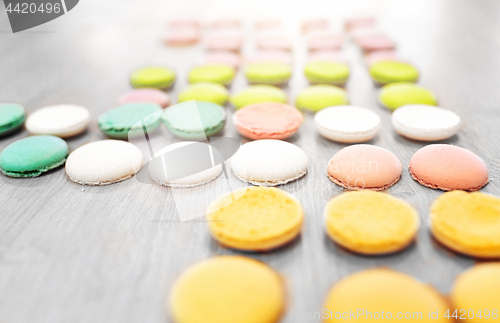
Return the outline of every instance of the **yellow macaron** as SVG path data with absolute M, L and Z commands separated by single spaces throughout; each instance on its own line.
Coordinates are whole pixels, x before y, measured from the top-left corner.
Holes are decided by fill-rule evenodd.
M 390 319 L 398 319 L 407 322 L 431 322 L 440 323 L 450 321 L 443 316 L 449 307 L 444 298 L 431 286 L 424 284 L 405 274 L 388 269 L 370 269 L 350 275 L 335 284 L 328 294 L 322 312 L 324 322 L 337 321 L 343 319 L 347 320 L 352 319 L 359 323 Z M 430 320 L 429 316 L 438 311 L 438 315 L 434 314 Z
M 285 293 L 283 281 L 277 272 L 265 264 L 250 258 L 239 256 L 220 256 L 199 263 L 191 267 L 178 279 L 173 288 L 170 300 L 170 309 L 175 323 L 274 323 L 278 321 L 283 312 L 285 303 Z
M 450 297 L 453 306 L 457 311 L 457 316 L 464 318 L 465 321 L 471 323 L 478 323 L 499 318 L 500 304 L 500 262 L 486 263 L 475 266 L 459 275 L 454 283 Z
M 300 234 L 303 221 L 303 212 L 299 201 L 287 192 L 273 187 L 253 187 L 237 190 L 218 198 L 209 206 L 207 218 L 212 236 L 222 245 L 235 249 L 251 251 L 265 251 L 279 247 L 291 241 Z
M 451 249 L 460 253 L 475 257 L 484 258 L 500 258 L 500 199 L 494 196 L 478 192 L 469 193 L 462 191 L 452 191 L 443 194 L 436 199 L 431 206 L 430 223 L 430 228 L 433 235 L 440 243 Z
M 343 247 L 354 252 L 371 255 L 384 254 L 396 252 L 405 248 L 413 241 L 418 230 L 420 221 L 416 210 L 406 202 L 385 193 L 370 191 L 354 191 L 344 193 L 330 200 L 325 208 L 326 231 L 332 240 Z

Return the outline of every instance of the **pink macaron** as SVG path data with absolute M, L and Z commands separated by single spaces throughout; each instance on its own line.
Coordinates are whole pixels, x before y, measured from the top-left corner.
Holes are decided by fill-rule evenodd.
M 314 61 L 323 61 L 340 62 L 345 63 L 346 61 L 341 52 L 337 50 L 321 50 L 319 51 L 315 51 L 311 53 L 310 54 L 308 60 L 309 62 Z
M 264 139 L 286 139 L 296 133 L 303 121 L 303 115 L 299 110 L 292 106 L 286 104 L 270 102 L 249 105 L 237 111 L 233 116 L 233 121 L 238 132 L 244 137 L 255 140 Z
M 230 29 L 237 28 L 241 27 L 242 24 L 240 19 L 234 18 L 226 17 L 224 18 L 219 18 L 211 22 L 210 26 L 215 29 Z
M 257 30 L 264 30 L 278 28 L 281 26 L 282 22 L 280 19 L 276 18 L 269 18 L 267 19 L 261 19 L 257 21 L 256 21 L 255 25 L 254 25 Z
M 119 100 L 119 104 L 133 103 L 138 102 L 153 103 L 157 104 L 163 108 L 169 107 L 170 103 L 170 98 L 168 94 L 159 90 L 155 89 L 144 88 L 142 89 L 136 89 L 122 95 Z
M 366 52 L 376 51 L 383 50 L 392 50 L 396 47 L 396 43 L 392 39 L 387 36 L 381 36 L 369 37 L 361 37 L 356 40 L 357 44 Z
M 402 172 L 402 165 L 399 159 L 391 152 L 380 147 L 364 144 L 359 144 L 346 147 L 337 152 L 330 160 L 327 167 L 327 175 L 331 181 L 345 188 L 353 190 L 360 190 L 364 189 L 373 190 L 383 190 L 393 185 L 400 179 Z
M 313 19 L 308 19 L 303 21 L 302 24 L 302 30 L 304 33 L 308 33 L 314 31 L 319 31 L 323 30 L 324 31 L 328 30 L 329 26 L 329 20 L 325 18 L 311 18 Z
M 488 183 L 489 176 L 487 167 L 483 160 L 473 153 L 466 149 L 452 145 L 442 144 L 432 144 L 419 149 L 412 157 L 410 162 L 409 169 L 411 176 L 422 185 L 435 189 L 440 189 L 445 191 L 456 190 L 476 191 Z
M 206 53 L 202 60 L 202 64 L 204 65 L 217 64 L 228 65 L 234 68 L 234 69 L 238 69 L 241 63 L 241 59 L 239 55 L 233 52 L 229 51 L 212 51 L 207 53 Z
M 399 60 L 399 58 L 396 52 L 392 50 L 379 50 L 377 51 L 373 51 L 369 53 L 365 56 L 365 60 L 367 65 L 370 65 L 377 62 L 387 60 Z
M 207 37 L 206 47 L 208 50 L 217 51 L 228 51 L 239 52 L 241 49 L 243 43 L 243 39 L 241 35 L 236 33 L 224 34 L 214 35 L 208 38 Z
M 254 63 L 268 62 L 277 63 L 281 63 L 289 65 L 292 64 L 292 56 L 290 52 L 279 50 L 262 50 L 254 53 L 255 54 L 250 55 L 245 58 L 245 62 L 249 64 Z
M 318 34 L 311 35 L 308 39 L 308 45 L 309 51 L 330 50 L 337 50 L 341 48 L 343 44 L 343 36 L 339 34 L 331 33 L 316 33 Z
M 200 23 L 199 19 L 195 18 L 187 17 L 182 17 L 170 20 L 169 25 L 172 28 L 199 28 L 201 24 Z
M 345 22 L 345 30 L 347 31 L 351 31 L 360 29 L 371 28 L 375 26 L 376 21 L 375 17 L 371 16 L 354 16 L 356 17 L 351 17 L 346 19 Z
M 200 34 L 197 28 L 177 28 L 170 30 L 165 39 L 165 43 L 170 46 L 183 46 L 197 44 L 200 40 Z
M 285 35 L 279 35 L 262 35 L 257 38 L 256 43 L 257 47 L 262 50 L 274 50 L 291 51 L 293 46 L 291 40 Z

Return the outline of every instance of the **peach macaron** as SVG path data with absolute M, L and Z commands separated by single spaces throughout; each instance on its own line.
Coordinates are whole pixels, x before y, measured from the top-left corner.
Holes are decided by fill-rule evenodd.
M 409 167 L 410 174 L 416 181 L 425 186 L 435 189 L 440 189 L 446 191 L 455 190 L 476 191 L 488 183 L 489 176 L 487 167 L 483 160 L 469 150 L 456 146 L 444 144 L 434 144 L 423 147 L 412 156 Z
M 327 175 L 330 180 L 338 185 L 351 190 L 360 190 L 365 189 L 378 191 L 383 190 L 393 185 L 400 179 L 402 172 L 402 165 L 400 160 L 391 152 L 383 148 L 371 145 L 363 144 L 358 144 L 346 147 L 337 152 L 330 160 L 327 166 Z
M 233 116 L 233 121 L 238 132 L 244 137 L 255 140 L 262 139 L 286 139 L 296 133 L 303 121 L 303 115 L 299 110 L 292 106 L 286 104 L 273 102 L 267 102 L 263 103 L 258 103 L 249 105 L 237 111 Z

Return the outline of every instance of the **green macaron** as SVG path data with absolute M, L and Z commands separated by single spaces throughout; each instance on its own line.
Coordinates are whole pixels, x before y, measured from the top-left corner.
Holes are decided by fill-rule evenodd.
M 203 140 L 218 133 L 224 126 L 226 115 L 225 111 L 223 107 L 214 103 L 210 102 L 197 101 L 196 104 L 189 105 L 181 104 L 175 105 L 168 108 L 163 112 L 162 120 L 168 130 L 178 137 L 185 140 Z
M 304 73 L 306 77 L 311 83 L 318 84 L 323 84 L 344 85 L 348 79 L 350 74 L 349 67 L 345 64 L 336 62 L 322 61 L 313 61 L 305 65 Z
M 10 177 L 20 178 L 37 177 L 43 173 L 60 166 L 64 164 L 69 153 L 69 149 L 67 143 L 62 139 L 58 137 L 49 135 L 34 135 L 18 140 L 7 146 L 0 154 L 0 169 L 3 174 Z
M 191 84 L 184 90 L 179 94 L 178 99 L 179 102 L 183 102 L 191 100 L 203 101 L 208 102 L 212 102 L 220 105 L 224 105 L 227 101 L 229 96 L 228 91 L 225 87 L 221 85 L 216 83 L 204 82 L 199 83 Z
M 371 64 L 369 71 L 370 75 L 374 81 L 380 84 L 386 84 L 400 82 L 414 82 L 418 80 L 419 74 L 418 70 L 410 64 L 402 62 L 396 61 L 382 61 Z
M 233 67 L 226 65 L 213 64 L 215 65 L 207 65 L 196 67 L 191 70 L 189 74 L 189 83 L 208 82 L 216 83 L 224 85 L 230 84 L 233 79 L 235 75 L 235 71 Z
M 147 67 L 136 70 L 132 74 L 130 80 L 133 87 L 138 88 L 152 88 L 164 90 L 170 88 L 175 81 L 175 73 L 170 69 L 163 67 Z
M 128 103 L 109 110 L 98 117 L 98 125 L 101 131 L 109 137 L 111 138 L 124 139 L 144 134 L 144 126 L 147 132 L 153 132 L 160 124 L 160 120 L 162 112 L 162 109 L 159 105 L 150 103 Z
M 256 84 L 262 84 L 279 85 L 284 84 L 289 81 L 292 74 L 292 70 L 290 66 L 286 64 L 281 63 L 265 62 L 260 62 L 258 63 L 253 63 L 248 65 L 245 70 L 245 75 L 249 83 Z
M 281 89 L 274 86 L 268 85 L 253 85 L 237 93 L 231 97 L 231 103 L 238 109 L 251 104 L 258 103 L 268 102 L 272 102 L 287 103 L 287 98 L 285 92 Z
M 10 103 L 6 102 L 4 103 L 0 103 L 0 137 L 11 133 L 20 128 L 24 123 L 26 114 L 23 106 L 19 104 L 15 103 Z
M 382 87 L 379 92 L 379 101 L 382 105 L 391 110 L 394 110 L 402 106 L 410 104 L 418 104 L 437 105 L 437 101 L 433 92 L 414 83 L 403 82 L 401 83 L 392 83 Z
M 301 91 L 298 96 L 296 100 L 296 107 L 300 109 L 310 110 L 311 111 L 316 112 L 327 107 L 339 105 L 345 105 L 349 103 L 347 92 L 343 89 L 339 87 L 332 85 L 328 85 L 323 84 L 319 85 L 313 85 L 306 88 Z

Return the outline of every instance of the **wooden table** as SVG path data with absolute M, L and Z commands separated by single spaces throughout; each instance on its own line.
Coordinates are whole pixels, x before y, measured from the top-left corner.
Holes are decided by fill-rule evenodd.
M 35 179 L 12 179 L 0 175 L 0 320 L 11 323 L 143 322 L 157 323 L 170 321 L 164 306 L 173 282 L 188 266 L 215 255 L 241 253 L 220 247 L 209 235 L 206 223 L 200 218 L 187 222 L 179 221 L 176 205 L 183 201 L 180 192 L 134 179 L 105 187 L 79 186 L 68 179 L 62 167 Z M 11 34 L 4 12 L 0 22 L 0 99 L 24 103 L 29 113 L 47 104 L 74 103 L 89 107 L 93 120 L 88 132 L 67 141 L 72 151 L 86 142 L 105 139 L 96 126 L 96 116 L 115 105 L 118 97 L 130 88 L 127 75 L 136 67 L 153 64 L 172 66 L 178 73 L 178 80 L 171 92 L 173 99 L 186 85 L 187 71 L 202 51 L 202 46 L 171 50 L 160 42 L 168 17 L 180 4 L 172 2 L 150 1 L 140 5 L 130 1 L 105 3 L 85 0 L 68 14 L 53 22 L 19 34 Z M 300 131 L 289 140 L 303 149 L 310 158 L 308 174 L 300 180 L 280 187 L 296 196 L 304 207 L 306 219 L 301 237 L 286 247 L 266 254 L 245 254 L 265 262 L 283 274 L 287 281 L 289 304 L 283 322 L 314 322 L 319 320 L 294 319 L 288 312 L 293 308 L 300 314 L 321 310 L 324 297 L 333 283 L 354 272 L 368 268 L 386 266 L 409 274 L 434 286 L 443 293 L 448 293 L 456 275 L 474 264 L 473 260 L 447 251 L 431 238 L 427 225 L 430 203 L 443 192 L 423 187 L 411 179 L 406 167 L 413 153 L 425 144 L 398 137 L 390 125 L 390 112 L 377 105 L 375 87 L 369 78 L 360 53 L 349 41 L 344 50 L 353 72 L 347 87 L 352 104 L 368 107 L 382 116 L 383 122 L 382 132 L 369 143 L 389 149 L 400 158 L 404 166 L 403 178 L 387 192 L 407 201 L 417 208 L 422 222 L 416 243 L 398 254 L 380 257 L 364 257 L 346 251 L 334 245 L 326 235 L 323 222 L 323 209 L 328 200 L 343 191 L 326 178 L 326 164 L 333 154 L 345 146 L 320 137 L 314 128 L 312 115 L 308 115 Z M 398 53 L 421 69 L 420 83 L 436 92 L 441 106 L 459 113 L 463 120 L 463 127 L 459 134 L 443 142 L 467 148 L 486 160 L 492 179 L 482 192 L 499 195 L 500 107 L 500 18 L 500 2 L 463 0 L 430 1 L 378 1 L 379 7 L 373 7 L 380 17 L 381 27 L 398 41 Z M 302 36 L 297 32 L 295 36 L 295 52 L 294 76 L 286 90 L 292 102 L 300 89 L 307 85 L 302 70 L 306 52 Z M 333 13 L 332 21 L 340 22 L 341 16 L 349 10 L 333 10 L 349 5 L 339 1 L 325 3 Z M 290 25 L 297 31 L 302 6 L 290 3 Z M 233 107 L 227 106 L 228 121 L 223 134 L 243 140 L 235 131 L 231 119 Z M 25 130 L 0 140 L 0 149 L 29 134 Z M 202 14 L 209 4 L 199 0 L 184 3 Z M 240 72 L 231 89 L 232 93 L 247 86 Z M 245 51 L 253 49 L 251 24 L 247 23 L 245 32 L 248 36 Z M 203 208 L 207 195 L 192 195 L 190 199 Z M 232 188 L 243 187 L 231 172 L 229 178 Z M 166 143 L 178 141 L 164 131 Z M 222 185 L 227 182 L 221 176 L 213 185 Z M 248 3 L 240 11 L 254 7 Z M 325 14 L 317 5 L 317 15 Z

